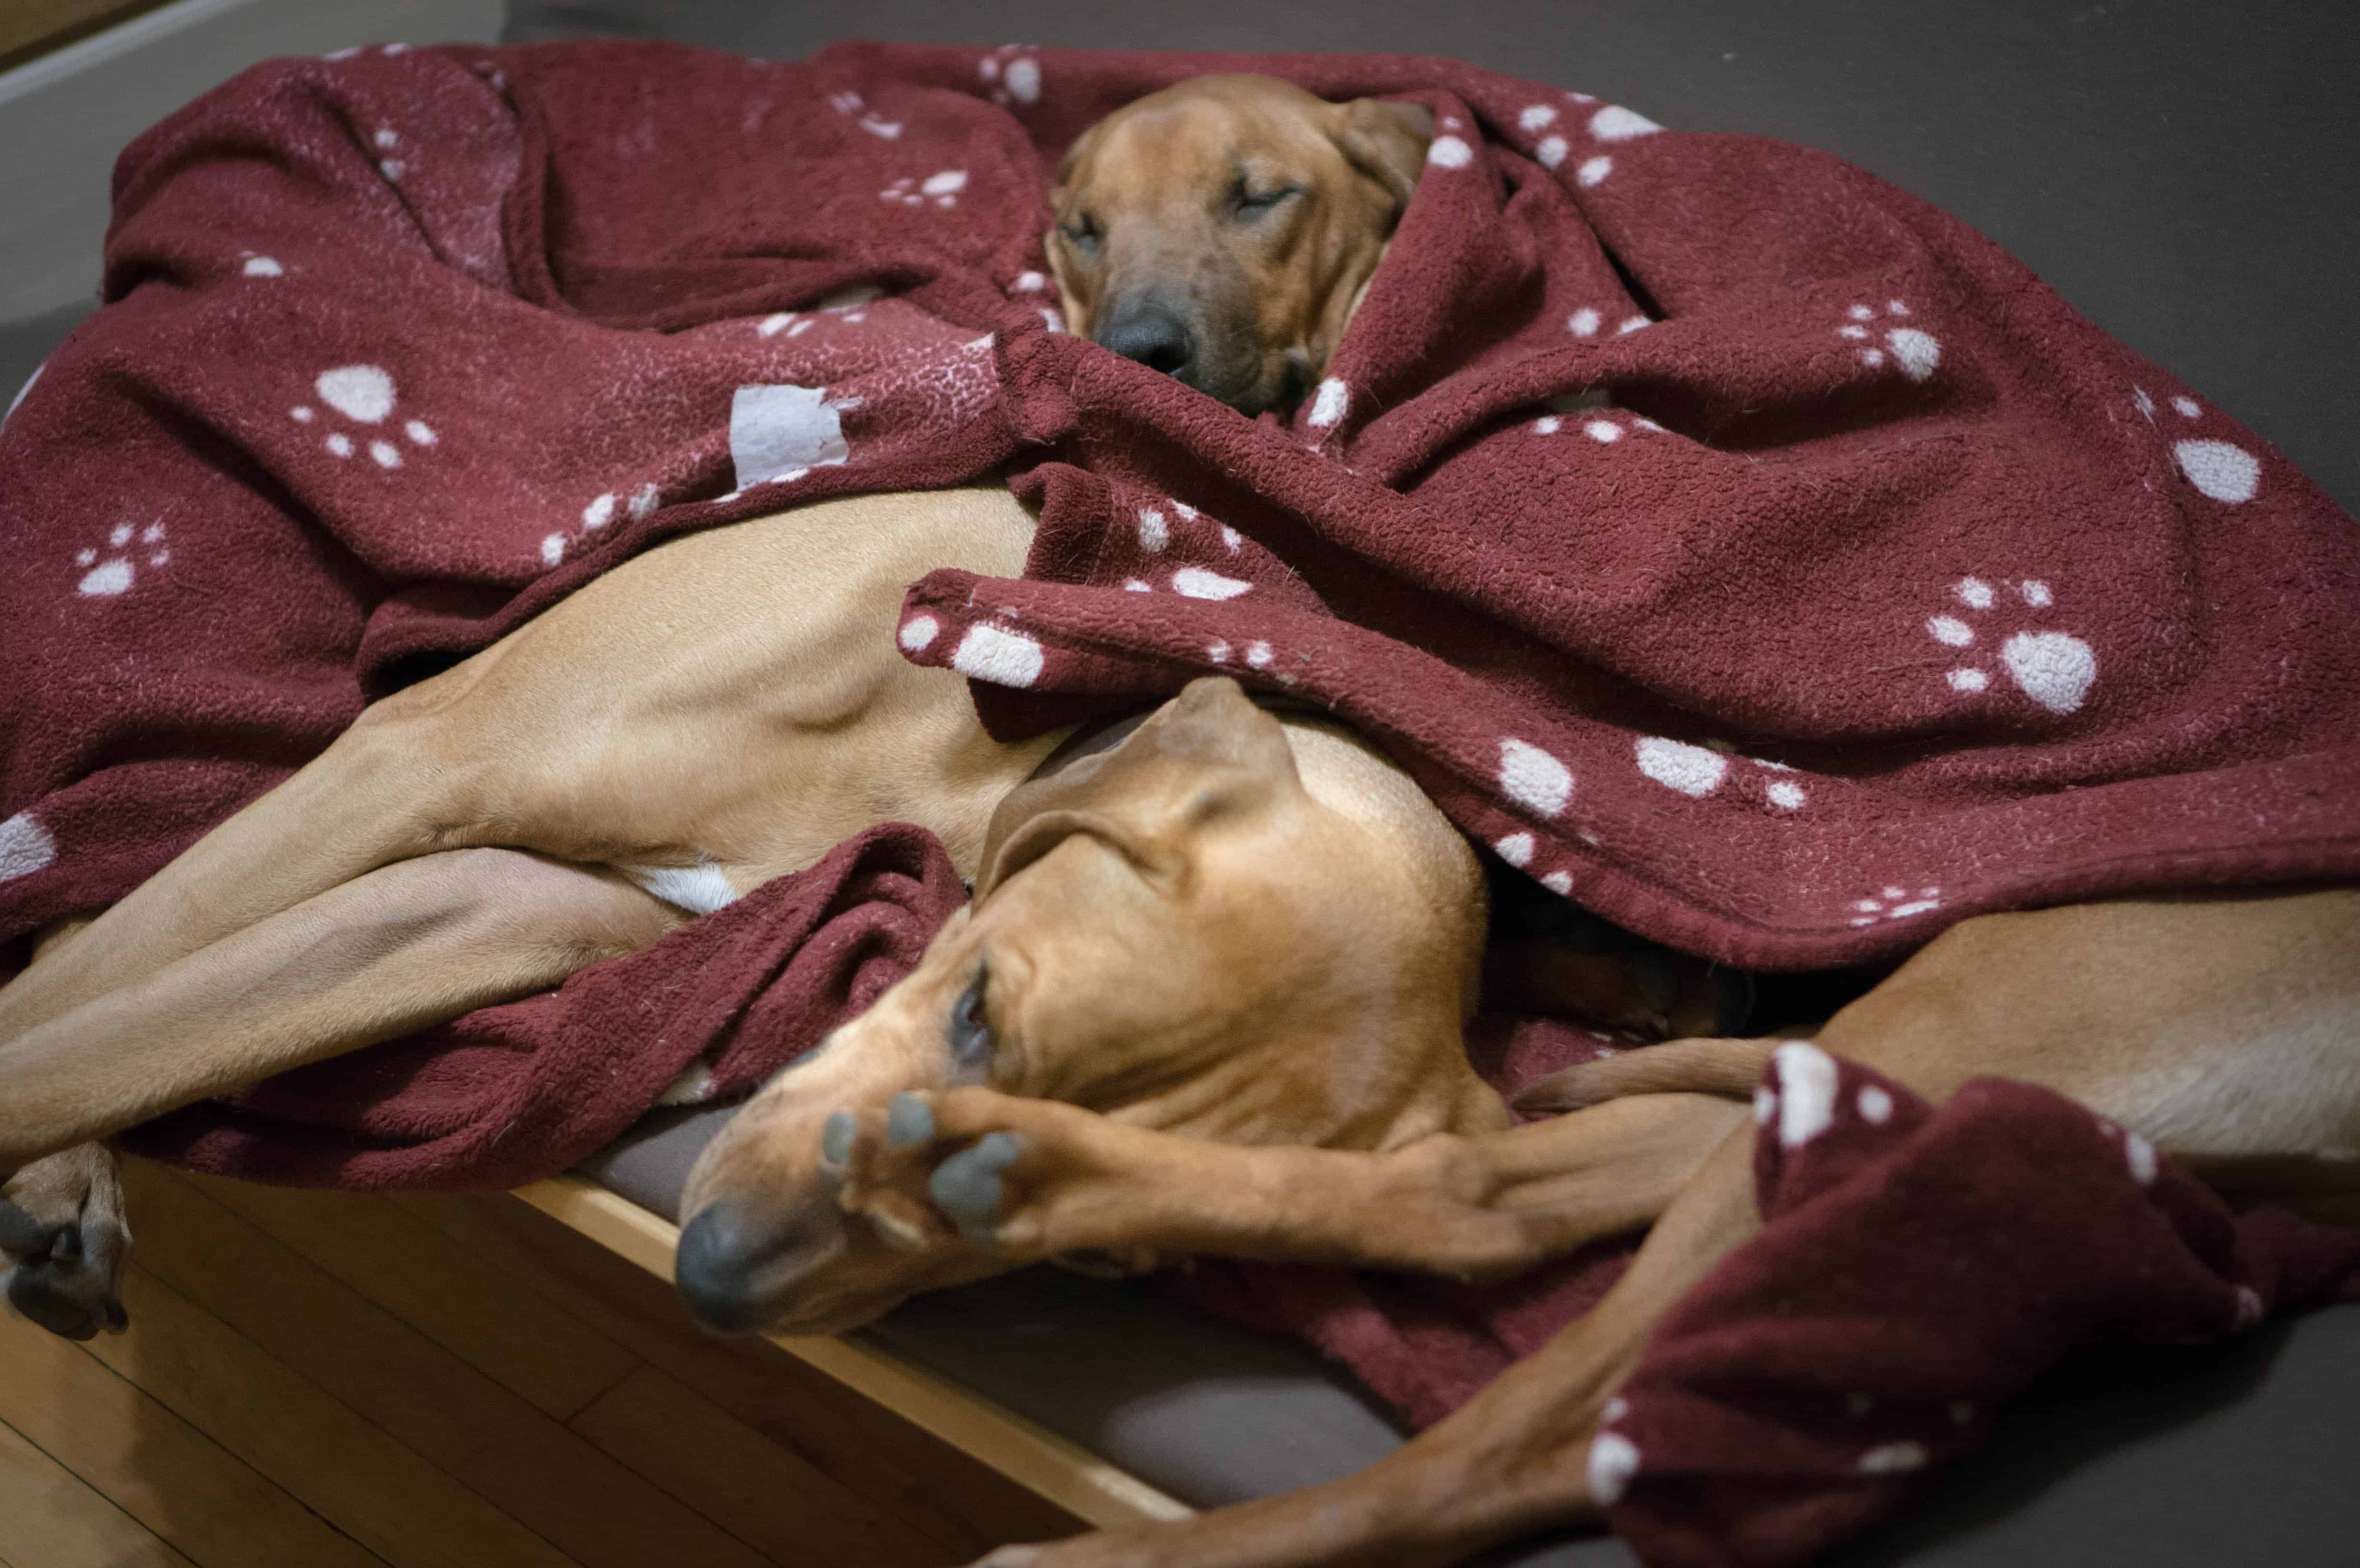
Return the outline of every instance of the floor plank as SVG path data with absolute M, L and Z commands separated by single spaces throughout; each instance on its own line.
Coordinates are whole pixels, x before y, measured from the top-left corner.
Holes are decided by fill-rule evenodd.
M 11 1427 L 0 1423 L 0 1564 L 9 1568 L 192 1568 L 189 1559 L 73 1475 Z
M 867 1568 L 934 1568 L 958 1560 L 940 1544 L 867 1503 L 800 1456 L 734 1419 L 663 1372 L 643 1367 L 578 1416 L 572 1426 L 604 1450 L 782 1565 L 818 1568 L 857 1563 Z
M 716 1339 L 693 1327 L 671 1286 L 510 1197 L 401 1193 L 391 1198 L 472 1252 L 546 1293 L 727 1412 L 936 1541 L 964 1562 L 1001 1542 L 1054 1539 L 1079 1532 L 1083 1522 L 985 1465 L 759 1338 Z
M 91 1342 L 90 1354 L 396 1568 L 574 1568 L 573 1561 L 134 1263 L 124 1284 L 134 1329 Z
M 284 1491 L 77 1346 L 10 1312 L 0 1312 L 0 1420 L 202 1568 L 383 1568 L 381 1560 L 330 1526 Z
M 641 1366 L 639 1356 L 508 1275 L 458 1248 L 430 1225 L 379 1195 L 277 1188 L 183 1173 L 184 1180 L 560 1421 L 569 1420 Z
M 329 1394 L 587 1568 L 638 1568 L 684 1562 L 721 1568 L 761 1568 L 759 1554 L 373 1301 L 161 1168 L 132 1161 L 125 1170 L 143 1265 Z

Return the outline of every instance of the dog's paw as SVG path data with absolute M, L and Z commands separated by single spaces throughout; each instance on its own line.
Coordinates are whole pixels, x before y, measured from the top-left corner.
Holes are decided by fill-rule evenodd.
M 5 1256 L 5 1287 L 8 1301 L 23 1316 L 68 1339 L 87 1340 L 103 1328 L 119 1332 L 129 1324 L 118 1290 L 131 1245 L 115 1155 L 95 1142 L 77 1147 L 22 1167 L 0 1192 L 0 1253 Z
M 862 1215 L 891 1244 L 913 1250 L 959 1240 L 1028 1259 L 1071 1257 L 1085 1271 L 1126 1273 L 1154 1266 L 1153 1255 L 1115 1243 L 1147 1195 L 1136 1191 L 1141 1175 L 1122 1155 L 1123 1131 L 1093 1113 L 1060 1103 L 1004 1095 L 980 1087 L 899 1094 L 884 1111 L 838 1111 L 822 1130 L 822 1167 L 838 1184 L 838 1202 L 847 1212 Z

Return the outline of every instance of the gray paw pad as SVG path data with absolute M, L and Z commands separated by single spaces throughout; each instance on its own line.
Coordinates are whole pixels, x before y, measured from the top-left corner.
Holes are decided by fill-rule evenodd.
M 930 1177 L 929 1192 L 936 1205 L 951 1217 L 971 1239 L 989 1239 L 995 1230 L 1003 1198 L 1002 1173 L 1022 1154 L 1028 1143 L 1021 1135 L 997 1131 L 987 1136 L 971 1148 L 945 1159 Z
M 918 1094 L 905 1091 L 896 1094 L 889 1105 L 886 1135 L 888 1147 L 894 1149 L 905 1149 L 933 1140 L 935 1126 L 931 1107 Z
M 858 1120 L 849 1111 L 839 1111 L 829 1115 L 823 1126 L 820 1142 L 821 1159 L 825 1164 L 840 1170 L 847 1164 L 858 1133 Z

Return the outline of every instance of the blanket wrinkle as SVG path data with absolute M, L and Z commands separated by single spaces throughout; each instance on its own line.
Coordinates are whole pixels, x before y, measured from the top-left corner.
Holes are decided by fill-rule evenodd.
M 1751 137 L 1667 131 L 1623 106 L 1447 61 L 1386 55 L 1237 56 L 850 44 L 783 64 L 647 43 L 361 50 L 263 64 L 147 132 L 119 160 L 101 309 L 0 422 L 0 974 L 53 921 L 102 909 L 326 746 L 369 701 L 484 647 L 598 574 L 665 539 L 836 495 L 943 486 L 1003 474 L 1042 520 L 1022 580 L 935 572 L 911 588 L 900 635 L 910 658 L 965 673 L 988 729 L 1005 738 L 1158 700 L 1209 672 L 1329 709 L 1393 756 L 1461 829 L 1540 886 L 1655 941 L 1746 968 L 1813 969 L 1896 959 L 1969 915 L 2064 901 L 2360 876 L 2360 532 L 2252 432 L 2074 314 L 2027 269 L 1952 218 L 1827 155 Z M 2238 1215 L 2234 1258 L 2177 1174 L 2126 1193 L 2099 1136 L 2032 1092 L 2000 1088 L 1836 1135 L 1765 1175 L 1774 1223 L 1692 1301 L 1634 1379 L 1616 1521 L 1655 1563 L 1784 1559 L 1842 1532 L 1963 1441 L 1926 1417 L 1950 1397 L 1983 1410 L 2040 1363 L 2107 1333 L 2230 1333 L 2247 1289 L 2272 1310 L 2320 1299 L 2350 1272 L 2308 1228 Z M 559 1171 L 626 1129 L 692 1061 L 735 1090 L 760 1082 L 902 975 L 964 895 L 935 844 L 890 826 L 566 985 L 174 1113 L 126 1139 L 156 1156 L 257 1179 L 362 1187 L 512 1184 Z M 1122 103 L 1190 76 L 1230 70 L 1281 75 L 1326 98 L 1402 97 L 1435 114 L 1430 159 L 1360 313 L 1302 406 L 1251 419 L 1065 332 L 1043 250 L 1049 171 L 1076 134 Z M 1607 1245 L 1491 1291 L 1327 1271 L 1205 1265 L 1191 1289 L 1326 1347 L 1422 1424 L 1596 1301 L 1626 1256 Z M 1628 1044 L 1566 1022 L 1485 1017 L 1469 1043 L 1503 1084 Z M 1959 1294 L 1893 1247 L 1915 1224 L 1945 1236 L 1991 1305 L 1954 1334 L 1929 1305 Z M 1748 1282 L 1796 1272 L 1874 1333 L 1833 1343 Z M 1746 1346 L 1775 1388 L 1750 1405 L 1712 1347 Z M 2010 1273 L 2003 1218 L 2057 1265 L 2053 1280 Z M 1874 1388 L 1884 1415 L 1846 1429 L 1826 1399 Z

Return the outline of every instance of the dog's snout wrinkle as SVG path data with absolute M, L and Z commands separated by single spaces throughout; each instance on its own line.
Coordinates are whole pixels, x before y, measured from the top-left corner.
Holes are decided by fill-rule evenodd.
M 1159 372 L 1185 380 L 1196 358 L 1196 334 L 1177 312 L 1158 302 L 1130 304 L 1108 315 L 1094 338 L 1102 346 Z
M 780 1216 L 764 1215 L 745 1203 L 723 1199 L 703 1208 L 683 1227 L 675 1257 L 675 1283 L 694 1316 L 707 1327 L 722 1333 L 748 1333 L 759 1330 L 779 1315 L 785 1291 L 836 1251 L 842 1236 L 832 1212 L 819 1208 Z

